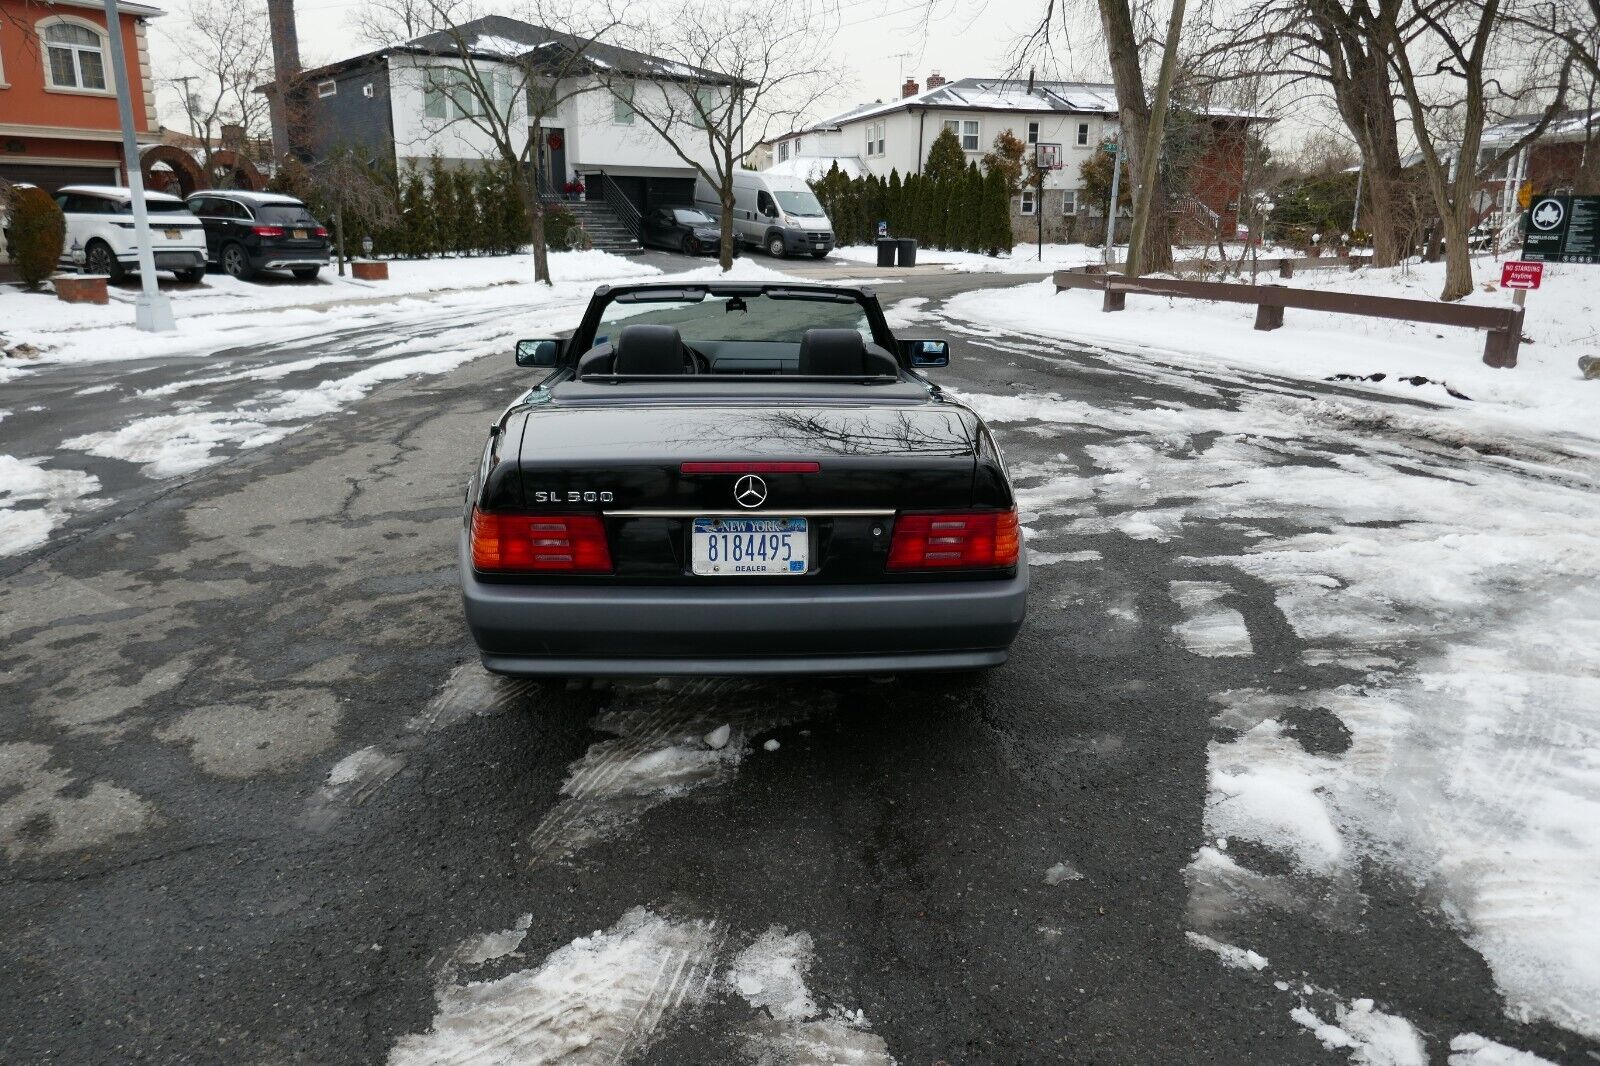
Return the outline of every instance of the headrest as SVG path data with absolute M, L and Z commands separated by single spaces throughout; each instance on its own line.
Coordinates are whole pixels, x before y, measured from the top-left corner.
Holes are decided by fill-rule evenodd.
M 685 354 L 678 329 L 672 326 L 639 324 L 624 327 L 618 333 L 614 343 L 615 356 L 613 364 L 613 374 L 666 375 L 686 373 Z
M 818 329 L 808 329 L 803 335 L 799 348 L 798 371 L 799 375 L 861 375 L 869 373 L 866 346 L 861 334 L 853 329 Z

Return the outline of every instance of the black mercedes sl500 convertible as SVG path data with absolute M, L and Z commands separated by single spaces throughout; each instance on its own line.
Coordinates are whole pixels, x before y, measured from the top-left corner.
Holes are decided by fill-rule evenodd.
M 872 290 L 803 284 L 714 283 L 601 286 L 571 338 L 518 341 L 517 364 L 547 373 L 495 421 L 467 496 L 459 559 L 467 620 L 488 670 L 513 675 L 833 674 L 978 669 L 1002 665 L 1024 618 L 1029 573 L 1014 498 L 1000 452 L 979 415 L 941 392 L 921 371 L 949 363 L 947 341 L 895 339 Z

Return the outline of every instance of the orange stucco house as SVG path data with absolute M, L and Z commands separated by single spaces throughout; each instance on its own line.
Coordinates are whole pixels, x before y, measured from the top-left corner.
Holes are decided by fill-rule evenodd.
M 36 184 L 50 191 L 62 185 L 76 183 L 122 184 L 125 180 L 118 113 L 103 3 L 93 0 L 0 0 L 0 179 Z M 141 144 L 159 141 L 146 30 L 146 21 L 163 13 L 157 8 L 127 2 L 119 3 L 122 39 L 128 63 L 137 138 Z

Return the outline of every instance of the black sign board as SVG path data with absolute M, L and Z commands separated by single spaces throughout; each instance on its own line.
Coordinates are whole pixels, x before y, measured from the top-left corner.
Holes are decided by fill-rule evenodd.
M 1556 262 L 1600 264 L 1600 196 L 1540 196 L 1532 200 L 1527 218 L 1522 259 L 1535 262 Z

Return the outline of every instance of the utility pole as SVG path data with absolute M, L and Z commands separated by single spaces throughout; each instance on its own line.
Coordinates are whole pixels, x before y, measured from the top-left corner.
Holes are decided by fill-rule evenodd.
M 175 329 L 170 301 L 158 288 L 141 165 L 136 142 L 131 95 L 117 0 L 104 0 L 115 87 L 117 96 L 125 163 L 132 204 L 142 294 L 136 300 L 136 325 L 139 330 L 149 332 L 168 332 Z
M 198 137 L 194 98 L 189 86 L 191 82 L 197 80 L 196 76 L 188 75 L 174 77 L 172 81 L 183 84 L 183 102 L 190 129 L 191 136 Z

